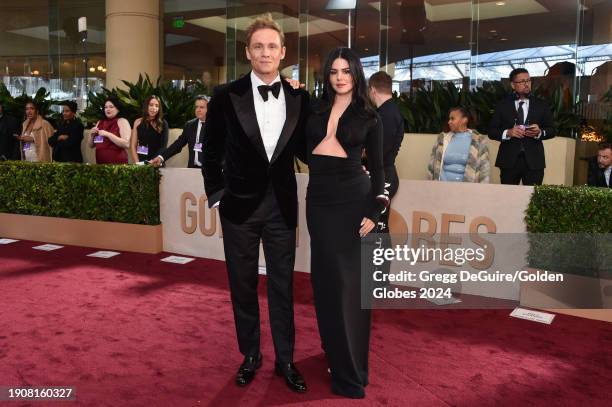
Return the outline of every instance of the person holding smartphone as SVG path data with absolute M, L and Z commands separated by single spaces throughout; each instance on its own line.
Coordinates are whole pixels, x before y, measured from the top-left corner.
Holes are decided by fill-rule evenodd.
M 509 77 L 513 91 L 511 95 L 498 104 L 490 124 L 489 138 L 501 142 L 495 165 L 500 168 L 501 184 L 541 185 L 544 177 L 545 162 L 544 147 L 542 141 L 555 137 L 551 108 L 542 100 L 534 97 L 531 93 L 531 79 L 528 71 L 522 67 L 512 70 Z

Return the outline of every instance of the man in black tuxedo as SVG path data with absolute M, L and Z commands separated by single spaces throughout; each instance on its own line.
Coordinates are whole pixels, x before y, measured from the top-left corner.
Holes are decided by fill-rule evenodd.
M 383 160 L 385 179 L 385 195 L 386 193 L 391 201 L 397 192 L 399 185 L 399 179 L 395 165 L 395 161 L 401 146 L 404 136 L 404 120 L 397 104 L 393 101 L 392 94 L 392 77 L 382 70 L 373 74 L 368 81 L 368 90 L 370 99 L 374 103 L 381 118 L 383 126 Z M 383 227 L 377 233 L 388 233 L 388 225 L 390 205 L 385 212 L 380 216 L 379 225 Z
M 510 74 L 510 79 L 513 92 L 511 96 L 498 104 L 490 124 L 489 138 L 501 142 L 495 165 L 500 168 L 501 184 L 518 184 L 522 181 L 522 185 L 541 185 L 544 177 L 545 159 L 543 141 L 554 137 L 554 133 L 552 113 L 549 106 L 542 100 L 536 98 L 531 95 L 531 81 L 528 71 L 523 68 L 516 68 Z
M 0 103 L 0 158 L 3 157 L 9 160 L 20 160 L 21 156 L 19 148 L 19 141 L 16 136 L 21 134 L 21 127 L 16 119 L 8 114 L 4 109 L 4 106 Z
M 188 168 L 202 168 L 203 154 L 202 148 L 203 142 L 203 131 L 207 113 L 208 101 L 208 97 L 204 95 L 197 95 L 195 102 L 195 112 L 196 118 L 192 119 L 185 123 L 182 133 L 171 145 L 161 151 L 159 155 L 149 162 L 155 166 L 160 166 L 166 161 L 178 153 L 187 145 L 189 154 L 188 163 Z
M 589 186 L 592 186 L 608 188 L 612 188 L 612 143 L 601 143 L 598 148 L 598 154 L 593 163 L 589 165 L 588 180 L 587 182 Z
M 204 137 L 204 160 L 202 169 L 209 206 L 219 205 L 226 261 L 239 348 L 244 357 L 236 378 L 236 384 L 243 386 L 251 382 L 262 361 L 260 349 L 260 321 L 257 289 L 259 245 L 262 240 L 266 260 L 267 288 L 271 328 L 275 351 L 275 370 L 277 375 L 284 376 L 289 389 L 299 392 L 306 391 L 306 384 L 293 363 L 294 336 L 293 298 L 292 293 L 298 209 L 296 181 L 294 171 L 294 155 L 305 148 L 304 131 L 309 107 L 308 95 L 305 91 L 293 89 L 279 74 L 279 65 L 285 54 L 284 36 L 279 26 L 269 14 L 257 18 L 247 30 L 246 55 L 251 63 L 252 71 L 240 79 L 216 89 L 210 102 Z

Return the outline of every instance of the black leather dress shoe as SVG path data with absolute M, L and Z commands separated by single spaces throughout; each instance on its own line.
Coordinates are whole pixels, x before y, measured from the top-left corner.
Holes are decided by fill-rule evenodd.
M 246 386 L 252 381 L 256 374 L 256 370 L 260 368 L 262 364 L 262 355 L 261 353 L 257 356 L 247 356 L 244 360 L 239 369 L 236 378 L 236 384 L 239 386 Z
M 308 389 L 302 375 L 301 374 L 293 363 L 282 364 L 275 363 L 275 372 L 277 376 L 284 376 L 286 384 L 291 390 L 299 393 L 303 393 Z

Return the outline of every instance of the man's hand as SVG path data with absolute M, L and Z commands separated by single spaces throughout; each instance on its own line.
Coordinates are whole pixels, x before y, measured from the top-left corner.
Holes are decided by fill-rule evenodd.
M 63 141 L 68 139 L 68 135 L 61 135 L 58 137 L 58 141 Z
M 538 124 L 532 124 L 526 128 L 525 132 L 525 136 L 530 137 L 536 137 L 540 134 L 541 130 Z
M 509 128 L 506 134 L 508 135 L 506 136 L 517 138 L 524 138 L 525 134 L 525 130 L 519 126 L 515 126 L 510 129 Z
M 149 161 L 149 164 L 155 167 L 160 167 L 162 164 L 163 163 L 161 157 L 158 156 Z

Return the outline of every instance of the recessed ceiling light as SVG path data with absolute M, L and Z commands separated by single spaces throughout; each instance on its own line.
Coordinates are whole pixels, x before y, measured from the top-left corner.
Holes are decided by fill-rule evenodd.
M 495 4 L 498 6 L 503 6 L 507 3 L 504 1 L 497 1 Z
M 32 74 L 35 75 L 39 75 L 39 71 L 38 70 L 34 70 L 33 72 L 32 70 Z
M 367 48 L 363 49 L 366 51 L 369 51 L 369 49 Z
M 501 38 L 500 41 L 507 41 L 508 39 L 504 37 L 505 38 Z
M 497 33 L 497 30 L 493 29 L 488 32 L 492 33 Z
M 91 72 L 95 72 L 96 68 L 95 70 L 95 67 L 90 67 L 89 70 Z
M 360 40 L 361 39 L 364 39 L 365 37 L 365 35 L 359 35 Z
M 462 39 L 463 37 L 463 35 L 456 35 L 457 40 L 458 39 Z

